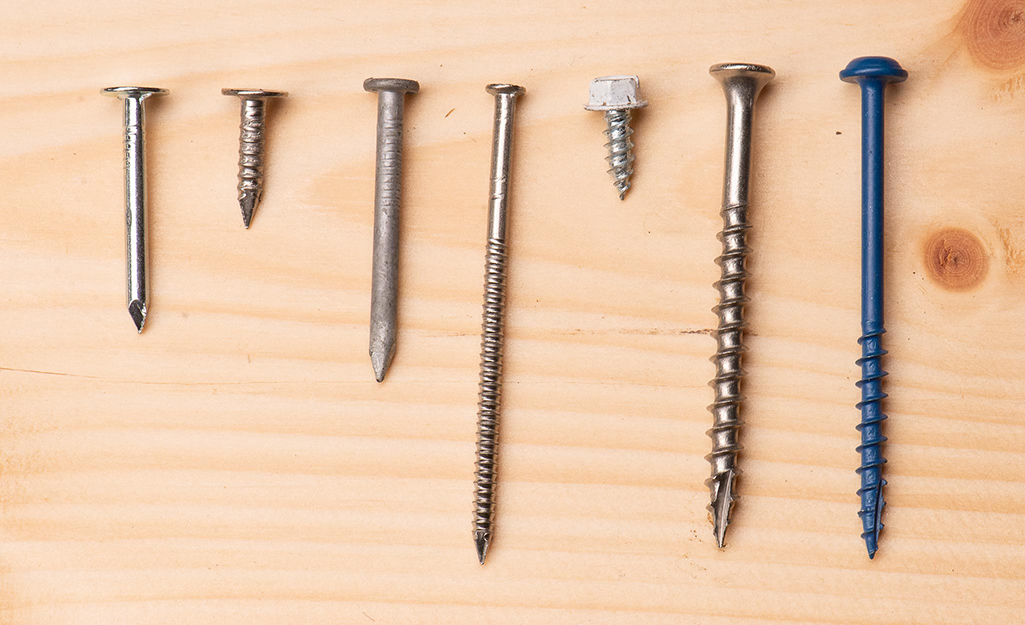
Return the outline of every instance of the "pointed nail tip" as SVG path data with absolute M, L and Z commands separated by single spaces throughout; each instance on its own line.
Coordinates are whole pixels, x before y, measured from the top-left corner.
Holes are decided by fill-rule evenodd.
M 383 350 L 371 348 L 369 353 L 372 365 L 375 373 L 375 377 L 378 382 L 383 382 L 387 374 L 394 355 L 394 347 Z
M 144 306 L 139 301 L 133 301 L 128 305 L 128 310 L 133 322 L 137 328 L 137 332 L 141 334 L 144 328 L 147 313 Z

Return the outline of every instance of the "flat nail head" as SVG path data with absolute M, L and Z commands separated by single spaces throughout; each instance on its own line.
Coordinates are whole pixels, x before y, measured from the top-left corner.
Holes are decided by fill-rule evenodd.
M 372 77 L 365 80 L 362 87 L 369 92 L 391 91 L 403 93 L 418 93 L 420 86 L 418 82 L 414 80 L 395 78 L 374 78 Z
M 864 78 L 872 78 L 881 80 L 887 83 L 903 82 L 908 78 L 908 72 L 902 68 L 898 61 L 888 57 L 872 56 L 854 58 L 839 75 L 843 82 L 855 83 Z
M 145 98 L 153 95 L 164 95 L 168 93 L 167 89 L 152 87 L 122 86 L 104 88 L 101 92 L 101 94 L 120 98 L 131 97 Z
M 524 87 L 510 84 L 489 84 L 486 88 L 487 92 L 492 95 L 508 95 L 514 97 L 516 97 L 524 94 L 526 90 Z
M 222 95 L 237 96 L 246 99 L 258 99 L 278 97 L 284 97 L 288 96 L 288 92 L 284 91 L 278 91 L 259 89 L 237 89 L 225 88 L 221 90 Z

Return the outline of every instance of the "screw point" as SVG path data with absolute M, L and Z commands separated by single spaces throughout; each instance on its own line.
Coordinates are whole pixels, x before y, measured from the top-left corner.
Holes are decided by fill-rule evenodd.
M 480 565 L 484 565 L 490 541 L 490 537 L 487 533 L 477 532 L 474 536 L 474 541 Z

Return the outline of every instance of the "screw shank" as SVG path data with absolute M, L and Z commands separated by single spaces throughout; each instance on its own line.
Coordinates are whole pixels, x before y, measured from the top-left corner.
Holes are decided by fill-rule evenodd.
M 754 100 L 757 94 L 747 81 L 738 81 L 725 91 L 728 106 L 727 121 L 727 147 L 725 156 L 723 202 L 724 206 L 748 204 L 751 152 L 751 141 Z
M 884 114 L 883 110 L 885 83 L 874 79 L 862 79 L 860 83 L 862 95 L 862 241 L 863 245 L 862 266 L 862 324 L 864 333 L 873 334 L 882 330 L 884 324 L 883 309 L 883 217 L 884 168 L 883 164 L 884 148 Z

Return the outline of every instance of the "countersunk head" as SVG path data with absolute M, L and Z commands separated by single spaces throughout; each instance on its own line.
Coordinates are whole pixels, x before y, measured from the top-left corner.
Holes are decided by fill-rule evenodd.
M 856 83 L 865 78 L 877 79 L 885 83 L 902 82 L 908 78 L 908 72 L 902 68 L 897 61 L 888 57 L 872 56 L 854 58 L 839 75 L 843 82 Z
M 414 80 L 395 78 L 372 78 L 365 79 L 362 87 L 369 92 L 391 91 L 403 93 L 417 93 L 420 87 L 418 82 Z
M 167 89 L 152 87 L 122 86 L 105 88 L 100 92 L 104 95 L 112 96 L 120 98 L 128 98 L 135 97 L 140 99 L 144 99 L 152 95 L 164 95 L 168 93 Z
M 489 94 L 497 96 L 500 95 L 508 95 L 514 97 L 522 95 L 526 92 L 524 87 L 516 85 L 496 83 L 487 85 L 486 90 Z
M 755 94 L 775 77 L 775 71 L 768 66 L 746 63 L 721 63 L 710 66 L 709 73 L 725 87 L 728 83 L 736 79 L 743 79 L 747 81 L 753 81 L 754 90 Z
M 585 110 L 594 111 L 625 110 L 646 107 L 648 103 L 640 97 L 639 77 L 632 75 L 623 75 L 621 76 L 609 76 L 596 78 L 591 82 L 589 94 L 589 103 L 585 106 Z
M 258 99 L 278 97 L 286 97 L 289 92 L 281 91 L 276 91 L 260 89 L 239 89 L 223 88 L 221 91 L 223 95 L 236 96 L 246 99 Z

